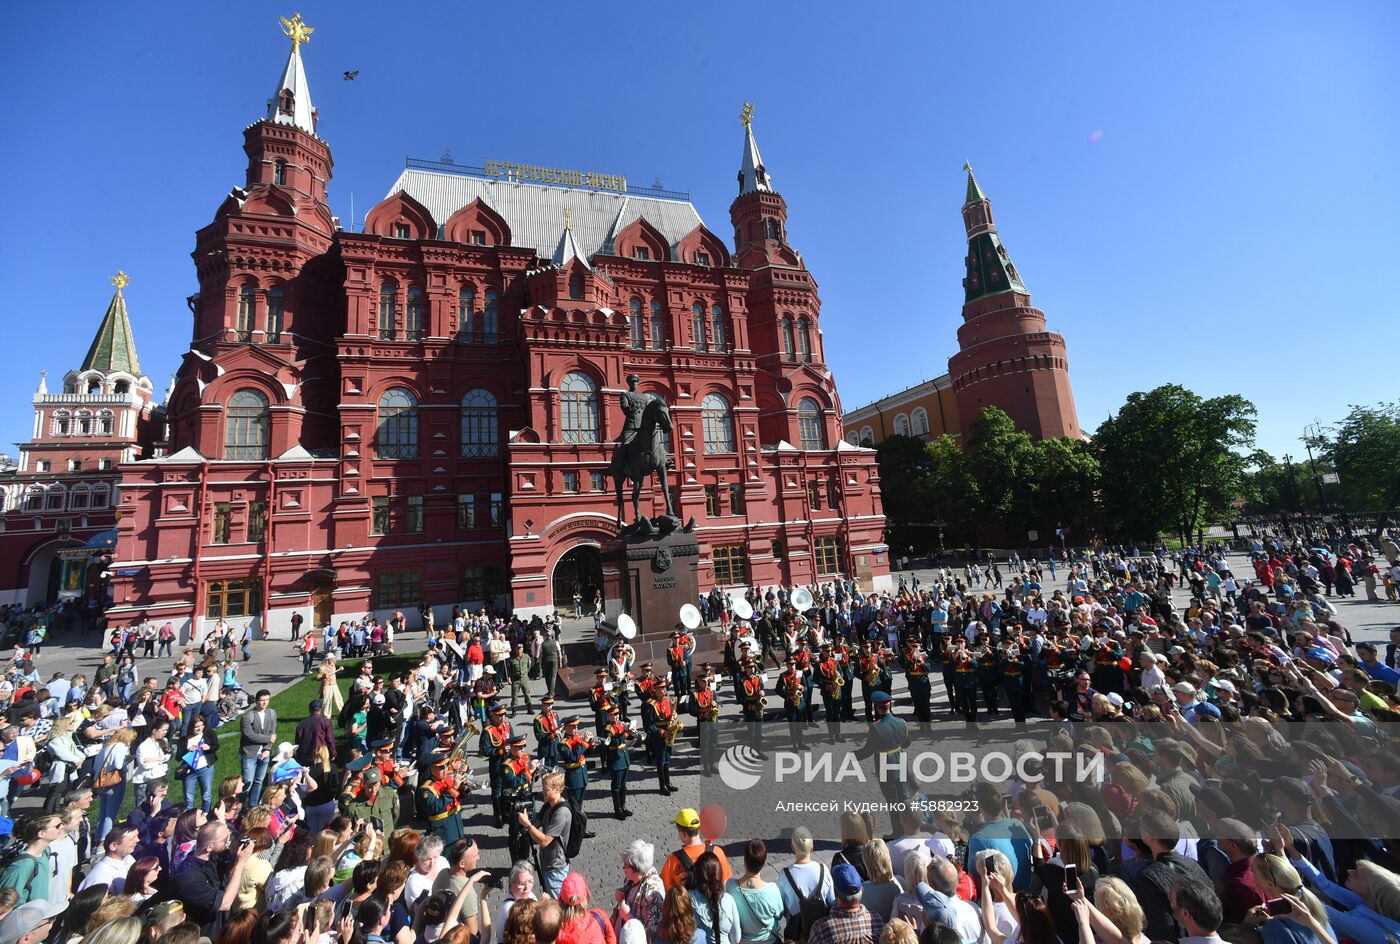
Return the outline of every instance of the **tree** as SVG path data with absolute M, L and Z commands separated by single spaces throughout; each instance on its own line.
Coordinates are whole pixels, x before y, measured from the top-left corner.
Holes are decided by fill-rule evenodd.
M 1312 440 L 1312 445 L 1336 471 L 1340 480 L 1340 491 L 1346 508 L 1352 512 L 1389 511 L 1400 506 L 1400 401 L 1370 407 L 1353 406 L 1341 423 L 1328 429 L 1326 434 Z
M 1242 482 L 1240 496 L 1244 500 L 1248 514 L 1269 514 L 1306 512 L 1310 514 L 1319 511 L 1316 488 L 1309 466 L 1303 461 L 1282 463 L 1263 450 L 1256 450 L 1250 457 L 1251 468 Z M 1319 460 L 1319 474 L 1331 469 L 1325 460 Z
M 1014 422 L 1003 410 L 989 406 L 983 408 L 973 422 L 968 436 L 967 467 L 976 485 L 978 499 L 974 509 L 983 523 L 998 523 L 1013 531 L 1021 531 L 1036 524 L 1034 499 L 1037 451 L 1029 435 L 1016 429 Z
M 1093 440 L 1100 465 L 1102 496 L 1109 529 L 1124 538 L 1149 538 L 1168 531 L 1188 541 L 1202 529 L 1204 524 L 1225 513 L 1242 488 L 1254 437 L 1256 408 L 1238 394 L 1206 399 L 1178 385 L 1164 385 L 1151 391 L 1132 393 L 1118 413 L 1101 425 Z
M 925 510 L 929 523 L 943 522 L 941 530 L 945 547 L 970 542 L 976 536 L 975 511 L 980 502 L 977 484 L 971 473 L 967 455 L 952 436 L 945 433 L 929 443 L 926 448 L 932 464 L 916 485 L 914 497 L 917 506 Z
M 907 436 L 890 436 L 877 447 L 877 462 L 879 466 L 881 498 L 887 521 L 887 541 L 893 546 L 903 549 L 920 543 L 911 525 L 928 523 L 928 517 L 917 498 L 918 484 L 932 471 L 933 459 L 922 440 Z
M 1097 529 L 1098 515 L 1095 498 L 1100 482 L 1100 467 L 1092 445 L 1088 441 L 1054 437 L 1036 443 L 1032 477 L 1035 485 L 1034 511 L 1040 524 L 1068 529 L 1082 542 Z

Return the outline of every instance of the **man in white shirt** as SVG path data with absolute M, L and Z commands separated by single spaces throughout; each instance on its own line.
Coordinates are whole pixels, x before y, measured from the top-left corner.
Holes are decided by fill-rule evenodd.
M 1149 692 L 1153 692 L 1157 686 L 1164 686 L 1167 681 L 1162 668 L 1168 661 L 1164 654 L 1155 654 L 1149 650 L 1145 650 L 1140 654 L 1139 661 L 1141 670 L 1141 687 Z
M 795 862 L 780 872 L 778 882 L 786 913 L 790 918 L 799 915 L 801 901 L 815 893 L 829 907 L 835 903 L 831 874 L 826 866 L 811 859 L 813 840 L 811 831 L 805 827 L 797 827 L 792 833 L 791 844 Z
M 111 895 L 121 894 L 127 873 L 135 861 L 133 855 L 139 840 L 139 833 L 136 827 L 126 823 L 114 825 L 103 840 L 105 855 L 95 863 L 79 887 L 79 891 L 98 884 L 107 884 Z
M 1222 922 L 1222 905 L 1213 888 L 1199 881 L 1182 878 L 1172 887 L 1170 895 L 1172 914 L 1187 933 L 1178 939 L 1178 944 L 1224 944 L 1217 932 Z

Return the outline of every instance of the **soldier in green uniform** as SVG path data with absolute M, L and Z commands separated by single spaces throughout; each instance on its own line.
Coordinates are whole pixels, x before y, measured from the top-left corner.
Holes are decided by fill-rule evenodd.
M 856 674 L 855 655 L 844 639 L 838 638 L 835 647 L 835 653 L 844 683 L 841 692 L 841 709 L 843 721 L 852 722 L 857 721 L 853 708 L 854 681 Z
M 542 712 L 533 719 L 533 727 L 537 745 L 537 755 L 545 769 L 559 766 L 559 742 L 562 733 L 558 716 L 553 707 L 555 700 L 552 695 L 547 694 L 541 700 Z
M 338 807 L 340 812 L 347 816 L 352 816 L 351 808 L 356 802 L 363 784 L 364 773 L 370 766 L 372 762 L 370 755 L 363 755 L 346 763 L 344 767 L 347 774 L 347 779 L 338 797 Z
M 457 787 L 446 775 L 446 765 L 450 754 L 450 750 L 439 748 L 433 752 L 429 767 L 429 780 L 418 789 L 418 799 L 420 810 L 427 819 L 429 831 L 443 840 L 446 845 L 465 837 L 460 817 Z
M 384 783 L 381 769 L 371 764 L 364 769 L 360 786 L 348 804 L 348 815 L 354 820 L 370 821 L 377 818 L 379 828 L 386 832 L 392 831 L 397 825 L 400 807 L 398 793 L 390 784 Z M 362 758 L 354 763 L 359 763 L 368 759 Z
M 635 734 L 619 719 L 620 709 L 615 704 L 608 707 L 609 721 L 603 741 L 603 764 L 610 774 L 610 791 L 612 795 L 615 819 L 623 819 L 631 816 L 632 812 L 626 809 L 627 779 L 630 763 L 629 744 Z
M 595 730 L 598 737 L 602 738 L 608 721 L 608 714 L 607 709 L 610 702 L 610 692 L 605 669 L 600 668 L 595 670 L 595 685 L 590 689 L 589 696 L 590 707 L 594 713 Z
M 502 801 L 503 793 L 501 770 L 509 751 L 509 743 L 511 732 L 509 724 L 505 719 L 505 707 L 497 702 L 490 709 L 490 722 L 482 731 L 478 753 L 487 760 L 488 766 L 494 819 L 497 827 L 503 826 L 506 820 L 504 805 Z
M 508 846 L 513 861 L 520 861 L 527 858 L 531 848 L 529 836 L 519 822 L 517 814 L 522 810 L 533 816 L 533 797 L 532 793 L 535 766 L 525 752 L 526 738 L 522 735 L 517 735 L 508 740 L 509 754 L 502 765 L 503 807 L 509 812 L 508 823 L 509 827 Z
M 901 829 L 899 804 L 904 804 L 907 800 L 900 754 L 910 746 L 910 738 L 907 724 L 892 713 L 892 697 L 886 692 L 877 692 L 872 698 L 876 713 L 876 721 L 869 726 L 866 743 L 854 753 L 857 759 L 874 758 L 882 796 L 890 806 L 889 812 L 893 834 L 899 834 Z
M 575 716 L 563 720 L 563 735 L 558 744 L 558 756 L 565 773 L 565 794 L 576 809 L 582 809 L 589 780 L 586 764 L 586 755 L 590 749 L 596 749 L 597 741 L 581 736 L 578 732 L 579 718 Z
M 931 723 L 931 684 L 929 676 L 930 666 L 917 639 L 911 638 L 903 661 L 915 718 L 922 724 Z M 876 701 L 872 695 L 872 705 Z
M 959 636 L 950 655 L 950 660 L 954 668 L 954 685 L 957 692 L 957 701 L 966 722 L 970 724 L 977 721 L 977 659 L 966 646 L 965 637 Z
M 1023 677 L 1025 666 L 1029 661 L 1029 654 L 1022 640 L 1013 637 L 1005 641 L 1000 652 L 1000 662 L 1002 674 L 1002 684 L 1005 691 L 1010 709 L 1017 724 L 1023 724 L 1026 718 L 1025 695 L 1023 684 Z
M 959 690 L 956 684 L 956 668 L 954 654 L 957 647 L 954 642 L 955 637 L 950 634 L 943 637 L 941 653 L 942 673 L 949 702 L 949 709 L 956 714 L 962 709 L 959 700 Z M 961 636 L 955 638 L 961 640 Z
M 992 719 L 996 719 L 998 712 L 998 692 L 1001 680 L 1000 660 L 996 650 L 984 633 L 978 637 L 977 670 L 977 681 L 982 692 L 986 708 Z

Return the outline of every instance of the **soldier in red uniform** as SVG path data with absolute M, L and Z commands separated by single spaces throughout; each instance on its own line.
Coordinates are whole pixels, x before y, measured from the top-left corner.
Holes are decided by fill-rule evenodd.
M 701 674 L 696 677 L 696 689 L 692 697 L 690 711 L 697 716 L 697 732 L 703 772 L 707 775 L 717 772 L 718 746 L 715 725 L 719 717 L 719 706 L 713 690 L 710 675 Z
M 479 753 L 488 760 L 494 819 L 497 827 L 503 826 L 507 819 L 503 795 L 504 788 L 502 774 L 502 769 L 509 750 L 511 731 L 510 723 L 505 719 L 505 706 L 496 703 L 490 710 L 491 723 L 482 731 Z

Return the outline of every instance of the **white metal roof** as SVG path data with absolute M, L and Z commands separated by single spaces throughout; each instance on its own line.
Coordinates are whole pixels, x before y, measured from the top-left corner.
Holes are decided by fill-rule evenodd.
M 268 121 L 293 125 L 315 136 L 314 108 L 312 104 L 306 75 L 298 49 L 294 44 L 282 77 L 268 104 Z M 291 91 L 293 98 L 293 108 L 290 114 L 283 114 L 279 107 L 279 100 L 283 89 Z
M 391 187 L 388 196 L 403 190 L 427 208 L 440 229 L 452 214 L 479 198 L 504 218 L 511 229 L 513 246 L 532 248 L 542 258 L 551 259 L 561 243 L 565 227 L 564 211 L 569 209 L 572 238 L 583 258 L 588 259 L 601 252 L 611 254 L 614 235 L 641 216 L 662 233 L 673 250 L 680 239 L 703 223 L 690 201 L 598 190 L 433 171 L 411 167 L 405 169 Z

